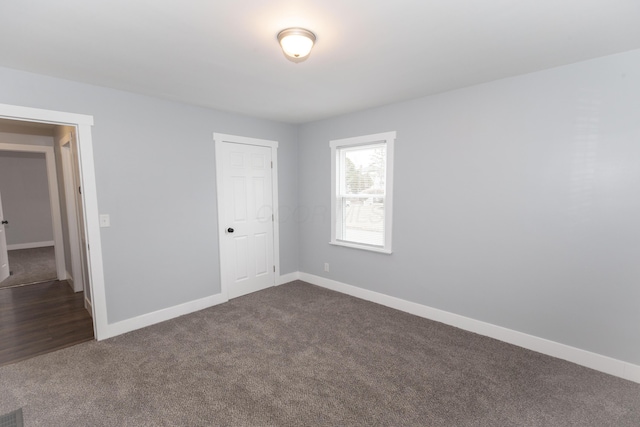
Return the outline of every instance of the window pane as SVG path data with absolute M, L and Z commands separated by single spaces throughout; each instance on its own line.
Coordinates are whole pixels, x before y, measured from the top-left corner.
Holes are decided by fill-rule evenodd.
M 385 210 L 384 206 L 385 188 L 386 145 L 380 144 L 367 146 L 351 147 L 340 149 L 341 168 L 340 178 L 341 180 L 340 187 L 343 193 L 340 199 L 342 207 L 342 235 L 337 237 L 341 240 L 377 246 L 384 246 L 384 222 Z
M 342 227 L 343 233 L 342 240 L 377 246 L 384 246 L 384 198 L 380 197 L 360 198 L 350 198 L 344 197 L 342 200 L 342 214 L 343 222 Z
M 341 158 L 343 159 L 341 176 L 343 180 L 341 187 L 346 194 L 359 194 L 384 195 L 385 187 L 386 148 L 384 144 L 380 144 L 373 146 L 359 147 L 342 149 Z

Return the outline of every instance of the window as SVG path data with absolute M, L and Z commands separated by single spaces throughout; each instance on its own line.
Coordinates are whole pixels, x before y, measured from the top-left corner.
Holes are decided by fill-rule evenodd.
M 332 165 L 331 244 L 339 245 L 391 254 L 393 159 L 395 132 L 384 133 L 330 141 Z

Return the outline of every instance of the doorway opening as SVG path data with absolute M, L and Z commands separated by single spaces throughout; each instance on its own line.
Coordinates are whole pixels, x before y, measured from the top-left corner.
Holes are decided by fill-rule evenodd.
M 37 297 L 41 299 L 31 301 L 29 307 L 22 307 L 22 313 L 34 314 L 40 302 L 50 307 L 66 305 L 76 310 L 75 318 L 81 310 L 86 315 L 84 332 L 74 334 L 82 341 L 93 338 L 104 339 L 106 334 L 106 310 L 100 241 L 91 137 L 92 117 L 75 114 L 0 104 L 0 152 L 43 153 L 46 160 L 51 220 L 56 269 L 56 280 L 32 285 L 4 289 L 0 288 L 0 301 L 10 302 Z M 10 319 L 20 317 L 11 315 L 12 306 L 3 303 L 2 316 L 3 337 Z M 52 327 L 50 323 L 45 329 L 69 336 L 75 333 L 69 329 L 69 324 Z M 2 342 L 19 343 L 20 337 L 29 334 L 11 333 L 11 339 Z M 33 138 L 34 134 L 47 139 L 46 143 Z M 20 359 L 19 349 L 12 349 Z M 23 294 L 29 287 L 29 295 Z M 17 292 L 23 292 L 16 298 Z M 59 304 L 63 300 L 67 302 Z
M 0 215 L 3 219 L 3 228 L 0 232 L 6 236 L 0 239 L 0 259 L 5 259 L 5 248 L 8 255 L 2 266 L 4 271 L 0 275 L 0 289 L 4 288 L 58 279 L 51 204 L 45 153 L 39 152 L 5 151 L 4 142 L 6 134 L 2 133 L 0 137 Z M 1 123 L 0 130 L 4 130 Z

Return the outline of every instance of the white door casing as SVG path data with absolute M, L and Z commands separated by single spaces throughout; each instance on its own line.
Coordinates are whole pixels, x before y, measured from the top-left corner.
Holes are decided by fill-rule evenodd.
M 79 218 L 76 201 L 76 195 L 78 192 L 78 186 L 74 171 L 74 162 L 72 150 L 72 143 L 73 134 L 69 133 L 62 138 L 59 142 L 64 188 L 68 228 L 68 233 L 71 262 L 71 276 L 73 279 L 73 288 L 76 293 L 84 290 L 82 269 L 82 245 L 80 237 L 80 226 L 78 222 Z
M 85 308 L 93 315 L 91 307 L 92 296 L 89 284 L 90 280 L 88 269 L 88 261 L 89 257 L 87 235 L 85 224 L 85 214 L 83 200 L 80 170 L 80 162 L 78 156 L 78 141 L 74 131 L 70 135 L 69 153 L 71 157 L 71 177 L 74 184 L 75 209 L 76 222 L 79 241 L 80 257 L 79 261 L 80 267 L 80 273 L 82 277 L 82 289 L 84 292 L 85 304 Z
M 93 122 L 93 116 L 4 104 L 0 104 L 0 118 L 15 120 L 50 123 L 64 125 L 75 126 L 77 130 L 78 156 L 80 184 L 83 189 L 82 201 L 85 217 L 84 231 L 87 237 L 87 252 L 88 256 L 87 269 L 88 284 L 92 294 L 91 308 L 94 320 L 94 331 L 97 340 L 102 340 L 118 334 L 118 330 L 114 330 L 108 323 L 100 231 L 95 174 L 91 129 Z
M 26 152 L 33 153 L 43 153 L 45 157 L 46 168 L 52 224 L 54 245 L 56 272 L 56 276 L 58 280 L 65 280 L 67 276 L 64 248 L 62 223 L 55 156 L 53 147 L 21 144 L 4 143 L 0 142 L 0 151 Z
M 5 220 L 2 207 L 1 193 L 0 196 L 0 282 L 6 279 L 10 276 L 10 270 L 8 258 L 8 253 L 6 240 L 5 227 Z
M 277 204 L 277 177 L 274 160 L 277 156 L 277 142 L 219 134 L 214 134 L 216 146 L 219 244 L 222 294 L 230 299 L 275 285 L 275 279 L 280 270 L 277 266 L 277 228 L 275 220 L 275 208 Z

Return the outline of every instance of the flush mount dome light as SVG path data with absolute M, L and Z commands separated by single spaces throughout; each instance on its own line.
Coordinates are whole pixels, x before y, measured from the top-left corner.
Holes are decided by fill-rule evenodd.
M 296 59 L 300 59 L 306 57 L 310 52 L 316 40 L 316 36 L 311 32 L 305 29 L 299 28 L 288 28 L 280 32 L 277 37 L 280 44 L 285 54 L 290 57 Z

